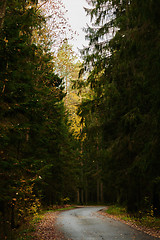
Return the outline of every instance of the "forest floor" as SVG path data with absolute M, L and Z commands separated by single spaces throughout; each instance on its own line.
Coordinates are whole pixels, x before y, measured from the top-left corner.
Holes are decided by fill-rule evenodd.
M 56 223 L 55 223 L 58 216 L 61 210 L 62 211 L 67 210 L 75 208 L 74 206 L 66 205 L 62 206 L 54 206 L 49 210 L 45 210 L 36 215 L 31 219 L 33 220 L 27 221 L 27 222 L 22 228 L 17 235 L 16 240 L 67 240 L 60 231 L 57 230 Z
M 59 211 L 55 211 L 51 210 L 53 211 L 49 211 L 43 214 L 39 217 L 37 218 L 38 220 L 34 221 L 34 230 L 28 234 L 27 233 L 27 237 L 29 234 L 30 238 L 30 239 L 37 240 L 67 240 L 63 235 L 61 232 L 59 232 L 56 226 L 56 220 L 60 212 Z M 100 214 L 104 217 L 108 217 L 122 222 L 136 229 L 146 233 L 154 237 L 160 238 L 160 229 L 149 227 L 143 226 L 138 223 L 133 219 L 127 219 L 129 218 L 123 219 L 125 218 L 121 215 L 115 216 L 117 215 L 107 213 L 106 210 L 109 208 L 105 207 L 107 208 L 102 211 L 99 211 L 99 215 Z M 67 208 L 63 209 L 59 209 L 62 210 L 67 210 Z M 25 238 L 23 238 L 21 239 L 25 239 Z M 33 222 L 32 225 L 33 227 Z
M 123 212 L 122 214 L 115 214 L 107 213 L 107 211 L 108 207 L 105 207 L 107 208 L 103 210 L 99 212 L 99 213 L 105 217 L 108 217 L 122 222 L 138 230 L 148 234 L 149 235 L 155 237 L 160 238 L 160 225 L 156 224 L 156 226 L 151 226 L 153 225 L 151 222 L 150 227 L 148 223 L 147 226 L 143 226 L 145 225 L 139 220 L 133 217 L 134 218 L 130 217 L 127 217 L 127 215 L 124 216 Z M 160 222 L 160 219 L 157 221 Z
M 45 213 L 43 219 L 37 224 L 35 228 L 35 232 L 32 234 L 32 238 L 35 240 L 59 240 L 66 239 L 61 232 L 58 231 L 55 225 L 55 222 L 57 217 L 59 213 L 60 212 L 47 212 L 49 213 Z

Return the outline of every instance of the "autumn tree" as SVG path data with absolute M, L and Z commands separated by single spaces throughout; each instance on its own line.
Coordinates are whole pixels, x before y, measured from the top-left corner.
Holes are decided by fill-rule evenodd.
M 67 91 L 71 80 L 73 76 L 74 68 L 76 57 L 75 53 L 74 53 L 71 45 L 69 44 L 67 39 L 65 39 L 60 47 L 57 52 L 55 62 L 55 66 L 56 70 L 60 77 L 62 77 L 65 85 L 65 90 L 67 95 Z

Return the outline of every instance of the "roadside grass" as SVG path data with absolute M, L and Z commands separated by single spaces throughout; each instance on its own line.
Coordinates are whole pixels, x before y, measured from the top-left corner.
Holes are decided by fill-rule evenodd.
M 111 206 L 110 205 L 106 211 L 109 215 L 110 214 L 118 216 L 124 216 L 122 215 L 126 216 L 127 214 L 127 212 L 125 208 L 123 207 L 121 207 L 114 205 Z
M 61 206 L 59 206 L 55 205 L 57 206 L 52 206 L 49 208 L 41 210 L 41 211 L 33 216 L 32 216 L 20 227 L 15 235 L 15 240 L 34 240 L 33 234 L 36 230 L 36 225 L 40 222 L 41 222 L 45 215 L 47 213 L 59 211 L 63 211 L 73 209 L 76 207 L 71 205 Z
M 107 213 L 111 215 L 115 216 L 125 221 L 132 222 L 132 223 L 137 225 L 140 226 L 153 229 L 159 231 L 160 229 L 160 218 L 154 217 L 152 211 L 145 213 L 140 211 L 136 214 L 131 214 L 127 213 L 127 211 L 125 207 L 118 206 L 114 205 L 111 206 L 110 205 L 106 211 L 106 213 Z
M 59 211 L 63 211 L 73 209 L 77 206 L 71 205 L 55 205 L 51 207 L 44 211 L 43 214 L 46 212 L 52 212 Z
M 151 216 L 143 216 L 143 217 L 137 220 L 137 223 L 141 224 L 143 226 L 152 228 L 156 230 L 160 230 L 160 218 L 158 218 Z
M 75 206 L 71 206 L 69 207 L 57 209 L 57 211 L 63 211 L 73 209 L 75 208 Z

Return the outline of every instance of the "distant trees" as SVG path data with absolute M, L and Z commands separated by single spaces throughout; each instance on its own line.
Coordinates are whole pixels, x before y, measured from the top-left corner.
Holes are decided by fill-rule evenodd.
M 71 80 L 72 80 L 75 67 L 77 57 L 73 51 L 72 46 L 69 44 L 67 39 L 65 39 L 62 44 L 58 49 L 55 60 L 55 67 L 56 71 L 59 75 L 59 76 L 63 78 L 63 81 L 65 85 L 65 89 L 66 93 L 66 95 L 68 90 L 70 83 L 71 85 Z
M 129 211 L 135 211 L 153 208 L 155 214 L 159 214 L 160 198 L 159 192 L 160 188 L 160 181 L 159 147 L 160 142 L 159 135 L 159 92 L 160 86 L 158 81 L 160 74 L 158 66 L 160 58 L 158 41 L 160 16 L 157 11 L 159 5 L 159 1 L 94 1 L 90 1 L 91 8 L 87 10 L 93 21 L 93 25 L 86 30 L 87 36 L 90 41 L 89 48 L 84 49 L 84 70 L 89 70 L 90 73 L 86 83 L 91 88 L 93 93 L 91 98 L 81 104 L 80 108 L 80 112 L 83 122 L 83 134 L 85 134 L 84 148 L 85 150 L 86 167 L 89 160 L 92 171 L 87 171 L 88 177 L 97 176 L 91 173 L 95 168 L 95 161 L 101 167 L 100 176 L 103 183 L 105 201 L 117 202 L 126 205 Z M 96 183 L 91 187 L 96 189 Z M 114 33 L 111 38 L 112 31 Z

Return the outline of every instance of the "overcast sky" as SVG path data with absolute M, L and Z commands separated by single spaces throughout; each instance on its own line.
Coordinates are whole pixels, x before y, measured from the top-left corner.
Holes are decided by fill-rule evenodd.
M 78 48 L 82 49 L 84 44 L 85 46 L 87 45 L 87 41 L 85 41 L 85 34 L 82 29 L 87 26 L 86 25 L 88 22 L 89 24 L 89 18 L 90 17 L 86 16 L 86 13 L 83 7 L 87 7 L 87 4 L 85 0 L 63 0 L 63 2 L 65 6 L 68 11 L 66 15 L 68 17 L 70 25 L 75 32 L 76 30 L 78 34 L 79 35 L 75 37 L 74 41 L 73 41 L 70 43 L 74 45 L 74 49 L 77 53 L 78 52 Z

